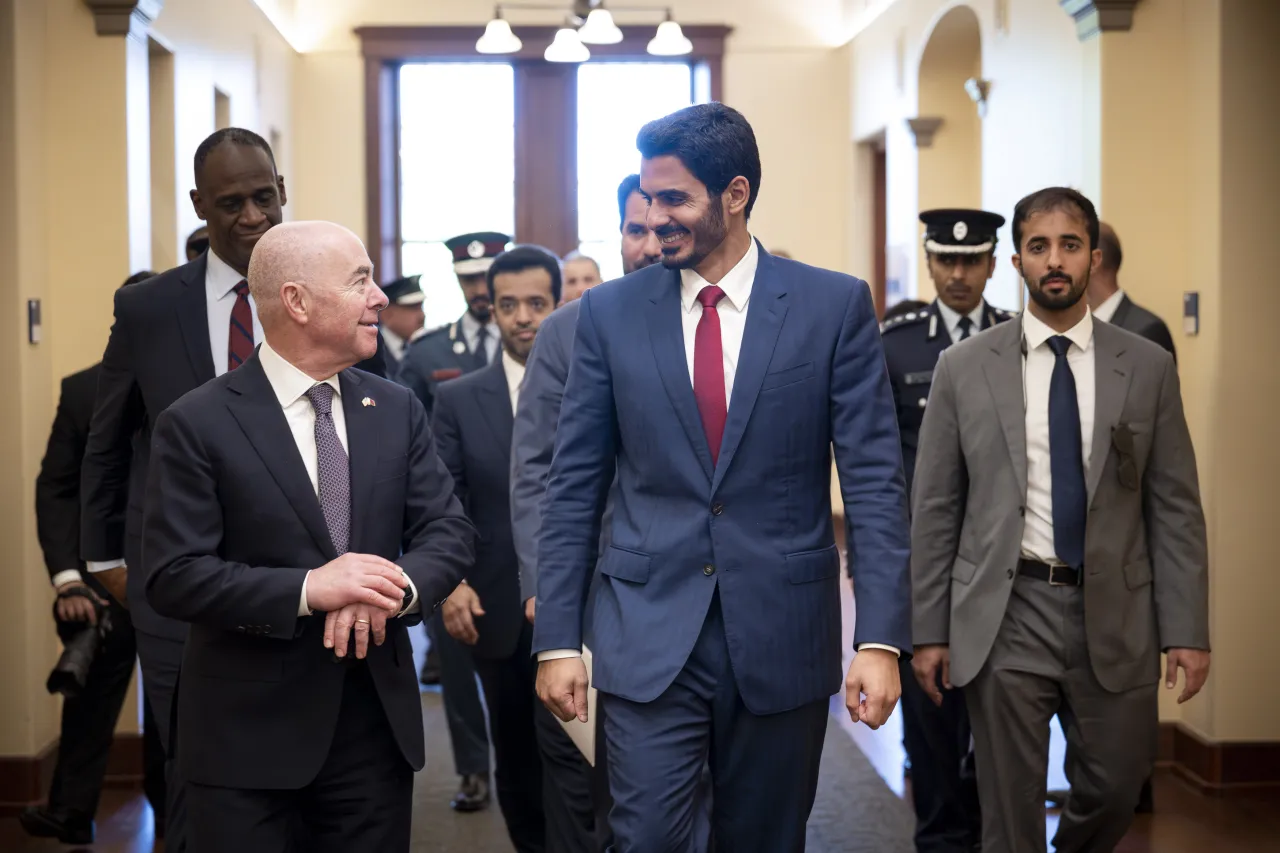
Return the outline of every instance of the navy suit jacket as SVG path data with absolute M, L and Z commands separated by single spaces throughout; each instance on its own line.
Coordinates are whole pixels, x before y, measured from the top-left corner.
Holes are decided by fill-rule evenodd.
M 634 702 L 652 702 L 670 685 L 688 660 L 717 586 L 737 685 L 748 709 L 757 715 L 785 711 L 833 695 L 842 686 L 839 557 L 834 539 L 830 496 L 831 448 L 834 443 L 857 593 L 855 643 L 876 642 L 910 650 L 909 536 L 898 429 L 873 301 L 866 284 L 858 279 L 771 256 L 761 249 L 718 464 L 713 467 L 689 376 L 681 321 L 680 274 L 655 265 L 586 292 L 582 302 L 543 514 L 534 651 L 580 647 L 593 568 L 603 577 L 591 601 L 595 687 Z M 617 465 L 611 544 L 594 564 L 602 511 Z

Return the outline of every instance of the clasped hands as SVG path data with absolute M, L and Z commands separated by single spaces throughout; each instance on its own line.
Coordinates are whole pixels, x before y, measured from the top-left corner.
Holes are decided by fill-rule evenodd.
M 325 611 L 324 648 L 332 649 L 338 658 L 346 657 L 353 632 L 355 637 L 354 652 L 359 660 L 367 656 L 370 637 L 378 647 L 385 641 L 387 619 L 396 615 L 403 607 L 404 593 L 410 582 L 399 565 L 375 555 L 348 553 L 308 573 L 306 584 L 306 602 L 311 611 Z

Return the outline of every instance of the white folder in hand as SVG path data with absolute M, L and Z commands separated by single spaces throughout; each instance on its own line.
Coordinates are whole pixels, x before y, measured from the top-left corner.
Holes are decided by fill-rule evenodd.
M 561 722 L 571 739 L 591 765 L 595 766 L 595 742 L 597 703 L 597 692 L 594 686 L 589 686 L 587 696 L 588 721 L 584 723 L 575 717 L 570 722 Z M 592 683 L 592 655 L 587 646 L 582 647 L 582 658 L 587 674 L 589 685 Z

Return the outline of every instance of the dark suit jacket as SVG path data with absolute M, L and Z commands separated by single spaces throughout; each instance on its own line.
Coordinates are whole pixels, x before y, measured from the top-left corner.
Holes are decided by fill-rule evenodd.
M 67 570 L 84 570 L 79 551 L 81 506 L 80 501 L 81 465 L 87 441 L 94 404 L 100 367 L 96 364 L 62 379 L 60 396 L 47 447 L 36 482 L 36 516 L 38 537 L 51 580 L 57 573 Z
M 679 273 L 656 265 L 587 291 L 582 300 L 547 491 L 538 554 L 538 606 L 533 651 L 581 647 L 592 574 L 604 575 L 591 604 L 593 675 L 598 690 L 636 702 L 649 702 L 662 693 L 683 669 L 718 589 L 732 665 L 744 703 L 755 714 L 777 713 L 827 698 L 838 690 L 843 676 L 839 568 L 831 515 L 831 449 L 834 445 L 858 596 L 854 643 L 884 643 L 909 653 L 911 647 L 907 515 L 897 423 L 873 301 L 865 281 L 768 255 L 761 247 L 718 463 L 713 463 L 693 391 L 684 343 Z M 610 548 L 595 562 L 602 512 L 616 473 L 618 479 Z
M 1146 338 L 1159 345 L 1171 354 L 1176 364 L 1176 349 L 1168 327 L 1162 319 L 1152 312 L 1134 303 L 1126 294 L 1121 300 L 1111 320 L 1113 324 Z
M 513 416 L 505 373 L 500 357 L 487 367 L 439 386 L 432 420 L 440 455 L 453 478 L 457 495 L 479 534 L 475 564 L 467 574 L 467 582 L 476 590 L 486 615 L 476 618 L 479 641 L 470 649 L 479 658 L 502 659 L 513 655 L 524 621 L 518 564 L 513 542 L 509 495 L 510 456 Z
M 87 561 L 105 561 L 123 557 L 129 566 L 140 566 L 142 512 L 152 432 L 157 416 L 183 395 L 215 377 L 209 334 L 205 281 L 207 252 L 194 261 L 115 293 L 115 320 L 102 362 L 96 402 L 82 470 L 81 556 Z M 144 632 L 177 638 L 185 636 L 185 626 L 157 615 L 146 599 L 143 572 L 131 571 L 128 578 L 128 597 L 135 625 Z
M 430 416 L 437 391 L 440 384 L 482 367 L 477 354 L 468 349 L 466 337 L 462 330 L 461 318 L 448 325 L 431 331 L 409 344 L 398 366 L 397 380 L 414 391 Z
M 256 355 L 242 366 L 187 395 L 159 416 L 154 433 L 144 529 L 146 592 L 158 613 L 190 623 L 178 693 L 177 749 L 184 780 L 238 788 L 296 789 L 309 784 L 321 767 L 335 732 L 346 671 L 322 645 L 324 614 L 297 618 L 305 573 L 337 558 L 319 503 L 278 400 Z M 463 514 L 420 405 L 405 388 L 368 374 L 348 369 L 340 374 L 351 470 L 351 550 L 396 561 L 415 583 L 424 616 L 452 590 L 474 558 L 474 530 Z M 415 770 L 425 762 L 420 700 L 407 628 L 421 619 L 415 616 L 388 621 L 386 642 L 365 658 L 401 752 Z

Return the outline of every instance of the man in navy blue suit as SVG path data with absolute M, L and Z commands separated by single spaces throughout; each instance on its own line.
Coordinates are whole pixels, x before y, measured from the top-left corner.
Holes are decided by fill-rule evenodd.
M 801 851 L 816 788 L 829 697 L 841 688 L 840 560 L 834 540 L 830 494 L 832 445 L 840 478 L 857 593 L 856 653 L 846 683 L 850 715 L 874 728 L 885 722 L 899 698 L 898 654 L 911 648 L 907 517 L 898 428 L 870 289 L 860 280 L 768 255 L 746 227 L 761 177 L 754 132 L 739 113 L 718 103 L 691 107 L 647 125 L 640 133 L 641 189 L 650 204 L 648 223 L 661 243 L 662 262 L 583 295 L 545 504 L 533 649 L 539 655 L 539 696 L 562 720 L 587 719 L 587 673 L 579 653 L 584 642 L 592 650 L 594 681 L 603 704 L 617 848 L 631 852 L 690 850 L 696 787 L 708 755 L 712 771 L 716 845 L 735 851 Z M 595 564 L 603 506 L 617 470 L 610 546 Z M 596 569 L 601 576 L 588 606 L 586 592 Z

